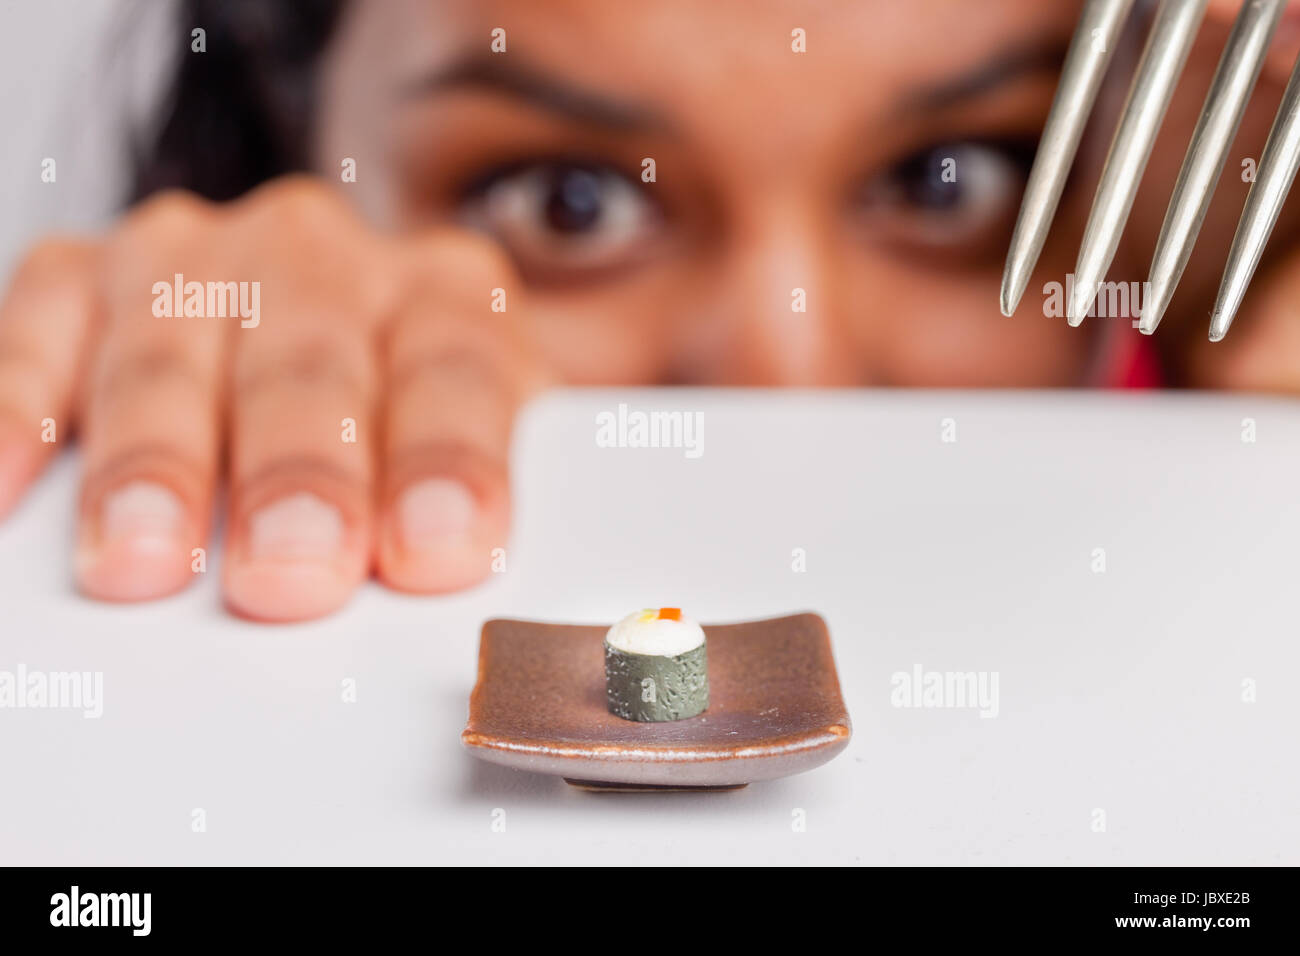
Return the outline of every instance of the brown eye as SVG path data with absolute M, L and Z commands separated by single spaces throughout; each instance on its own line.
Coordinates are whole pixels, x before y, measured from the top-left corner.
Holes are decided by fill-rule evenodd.
M 862 202 L 874 236 L 906 246 L 958 252 L 965 249 L 977 254 L 1003 230 L 1008 229 L 1032 162 L 1034 144 L 963 142 L 939 145 L 910 156 L 867 185 Z
M 565 278 L 616 267 L 635 259 L 654 229 L 657 210 L 639 188 L 618 172 L 600 166 L 565 163 L 537 163 L 516 166 L 489 176 L 472 189 L 463 203 L 463 219 L 497 237 L 516 258 L 521 268 L 534 278 Z
M 545 213 L 547 226 L 558 233 L 573 234 L 586 232 L 598 226 L 604 209 L 604 198 L 599 175 L 583 169 L 563 168 L 551 172 L 542 188 L 545 194 Z

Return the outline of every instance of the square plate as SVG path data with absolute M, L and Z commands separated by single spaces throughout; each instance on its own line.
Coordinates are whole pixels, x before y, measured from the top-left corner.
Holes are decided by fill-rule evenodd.
M 461 739 L 475 756 L 514 768 L 563 776 L 573 784 L 599 789 L 730 788 L 809 770 L 830 760 L 847 746 L 852 731 L 839 686 L 826 624 L 819 615 L 808 613 L 757 621 L 706 627 L 710 704 L 705 714 L 677 722 L 643 723 L 621 719 L 606 710 L 603 641 L 607 628 L 498 619 L 485 622 L 481 637 L 478 680 L 470 699 L 469 718 Z

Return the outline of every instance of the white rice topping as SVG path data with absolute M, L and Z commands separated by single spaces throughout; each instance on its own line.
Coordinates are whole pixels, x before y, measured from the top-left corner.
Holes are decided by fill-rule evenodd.
M 628 653 L 668 657 L 674 657 L 697 648 L 705 643 L 705 634 L 698 623 L 686 619 L 676 620 L 659 618 L 657 609 L 647 609 L 629 615 L 612 626 L 606 634 L 605 641 L 616 650 Z

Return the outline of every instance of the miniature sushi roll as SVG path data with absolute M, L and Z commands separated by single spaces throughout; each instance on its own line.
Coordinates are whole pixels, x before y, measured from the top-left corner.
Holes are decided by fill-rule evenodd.
M 709 702 L 705 634 L 699 624 L 683 618 L 678 608 L 645 609 L 629 615 L 611 627 L 604 640 L 607 701 L 610 712 L 624 719 L 646 722 L 674 721 L 694 717 L 707 709 Z

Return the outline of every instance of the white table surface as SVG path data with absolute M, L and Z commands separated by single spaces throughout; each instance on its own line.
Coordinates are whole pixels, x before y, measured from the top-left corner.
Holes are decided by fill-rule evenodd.
M 1300 863 L 1297 543 L 1300 539 L 1300 404 L 1265 398 L 1054 393 L 787 393 L 664 391 L 556 393 L 529 409 L 516 442 L 517 525 L 504 571 L 473 593 L 416 599 L 369 586 L 341 613 L 311 625 L 263 627 L 224 614 L 212 569 L 185 594 L 153 605 L 101 606 L 78 597 L 68 583 L 76 461 L 67 455 L 0 531 L 0 669 L 103 671 L 104 713 L 98 721 L 69 710 L 0 709 L 0 862 L 36 864 L 432 863 L 436 862 L 1210 864 Z M 728 794 L 595 795 L 474 760 L 458 742 L 475 673 L 479 623 L 492 615 L 596 623 L 659 603 L 678 604 L 708 623 L 816 609 L 828 619 L 855 735 L 847 751 L 822 769 Z M 594 416 L 624 400 L 634 408 L 702 411 L 705 454 L 688 461 L 679 449 L 598 449 Z M 998 672 L 1000 713 L 891 707 L 891 675 L 919 664 L 927 670 Z M 940 421 L 955 418 L 957 442 L 940 442 Z M 806 549 L 807 572 L 791 571 L 793 548 Z M 1242 442 L 1242 419 L 1256 420 L 1258 441 Z M 1105 548 L 1106 572 L 1093 573 L 1093 548 Z M 1243 702 L 1243 680 L 1256 680 L 1257 701 Z M 346 679 L 356 681 L 356 703 L 341 700 Z M 194 809 L 204 810 L 207 832 L 192 831 Z

